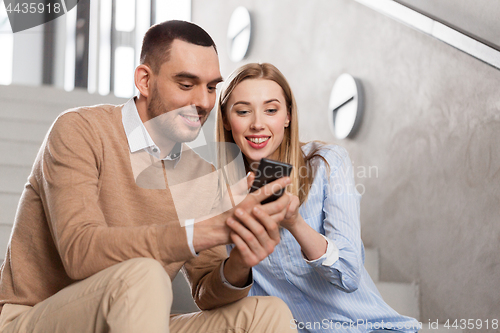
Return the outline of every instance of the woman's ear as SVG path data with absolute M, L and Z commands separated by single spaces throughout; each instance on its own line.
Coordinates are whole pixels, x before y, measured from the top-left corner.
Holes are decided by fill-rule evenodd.
M 231 127 L 229 123 L 225 117 L 223 119 L 223 125 L 226 131 L 231 131 Z
M 290 112 L 287 112 L 287 115 L 285 123 L 285 128 L 289 126 L 290 122 Z
M 152 72 L 150 68 L 146 65 L 142 64 L 137 67 L 135 71 L 134 78 L 135 84 L 141 95 L 148 97 L 150 92 L 151 86 Z

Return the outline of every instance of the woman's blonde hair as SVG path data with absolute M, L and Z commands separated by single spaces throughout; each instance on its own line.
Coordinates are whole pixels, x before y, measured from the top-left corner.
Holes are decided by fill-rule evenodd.
M 267 63 L 250 63 L 240 67 L 233 72 L 224 86 L 220 95 L 216 117 L 216 136 L 217 142 L 222 142 L 235 143 L 232 133 L 224 128 L 224 123 L 227 122 L 227 104 L 230 97 L 236 86 L 244 80 L 253 79 L 260 79 L 271 80 L 280 85 L 283 91 L 290 120 L 289 126 L 285 128 L 283 140 L 281 144 L 278 148 L 278 160 L 293 165 L 291 176 L 291 184 L 287 187 L 287 191 L 298 196 L 301 204 L 305 202 L 314 177 L 311 171 L 310 162 L 313 157 L 320 157 L 328 164 L 324 158 L 318 153 L 322 145 L 319 145 L 308 154 L 304 154 L 301 148 L 303 144 L 299 140 L 298 125 L 297 106 L 293 93 L 289 84 L 284 76 L 274 65 Z M 226 145 L 219 145 L 219 165 L 227 165 L 235 158 L 235 154 L 234 150 L 226 149 Z M 248 165 L 245 159 L 245 164 L 248 169 Z

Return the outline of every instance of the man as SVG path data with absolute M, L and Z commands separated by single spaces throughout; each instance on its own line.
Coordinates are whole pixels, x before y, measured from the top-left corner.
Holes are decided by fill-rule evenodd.
M 215 87 L 221 79 L 215 45 L 207 32 L 194 24 L 178 21 L 168 21 L 150 28 L 144 39 L 140 66 L 136 69 L 135 82 L 140 95 L 122 106 L 103 105 L 73 109 L 60 115 L 51 128 L 36 159 L 20 202 L 0 280 L 0 332 L 289 332 L 291 315 L 287 307 L 278 298 L 245 298 L 251 285 L 251 266 L 271 252 L 279 240 L 275 221 L 282 219 L 289 198 L 285 196 L 271 204 L 259 205 L 266 196 L 265 191 L 247 196 L 236 208 L 198 222 L 181 224 L 169 188 L 140 187 L 133 169 L 134 156 L 146 153 L 154 157 L 164 170 L 206 168 L 206 162 L 186 157 L 179 143 L 194 139 L 215 103 Z M 172 299 L 171 280 L 182 266 L 185 270 L 196 302 L 203 311 L 195 314 L 169 316 Z M 232 251 L 228 259 L 223 245 L 231 242 L 227 223 L 238 217 L 247 219 L 251 211 L 262 215 L 265 225 L 254 225 L 244 238 L 249 247 L 246 253 Z M 148 122 L 159 117 L 165 118 L 170 130 L 160 136 Z M 285 178 L 273 184 L 283 188 L 290 181 Z M 146 135 L 141 138 L 134 134 L 136 128 L 143 129 Z

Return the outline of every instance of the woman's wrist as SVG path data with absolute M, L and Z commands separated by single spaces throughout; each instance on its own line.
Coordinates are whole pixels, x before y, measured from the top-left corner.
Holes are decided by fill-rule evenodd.
M 293 237 L 294 237 L 301 247 L 302 252 L 308 260 L 315 260 L 319 258 L 326 253 L 327 247 L 327 242 L 323 236 L 308 225 L 300 215 L 297 221 L 289 230 Z
M 286 227 L 284 226 L 294 237 L 302 231 L 303 231 L 307 224 L 300 214 L 297 214 L 297 216 L 292 224 L 287 225 Z

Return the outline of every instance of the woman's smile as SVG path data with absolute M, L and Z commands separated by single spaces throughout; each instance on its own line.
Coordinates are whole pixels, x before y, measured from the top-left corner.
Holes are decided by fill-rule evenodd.
M 268 136 L 247 136 L 246 138 L 250 146 L 255 149 L 261 149 L 265 147 L 269 141 L 269 139 L 272 137 Z

